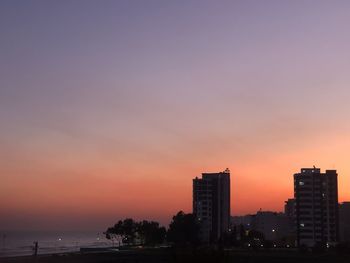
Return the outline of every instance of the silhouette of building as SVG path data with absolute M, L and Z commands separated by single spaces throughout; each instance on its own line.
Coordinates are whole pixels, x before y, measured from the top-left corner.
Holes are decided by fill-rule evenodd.
M 294 174 L 295 215 L 296 219 L 297 241 L 298 246 L 306 245 L 304 246 L 327 245 L 334 245 L 339 239 L 339 225 L 338 202 L 338 197 L 337 174 L 336 170 L 327 170 L 322 174 L 319 168 L 313 167 L 315 168 L 302 168 L 300 173 Z
M 206 243 L 219 241 L 223 234 L 228 232 L 230 224 L 230 172 L 227 168 L 224 172 L 214 173 L 203 173 L 201 178 L 196 177 L 193 181 L 193 213 L 200 223 L 201 228 L 200 229 L 201 240 Z
M 246 215 L 242 216 L 232 216 L 231 219 L 230 224 L 230 228 L 235 236 L 236 241 L 237 240 L 241 240 L 247 233 L 250 233 L 246 231 L 250 231 L 252 226 L 252 222 L 254 215 Z
M 285 201 L 284 213 L 288 219 L 289 236 L 291 236 L 295 235 L 296 230 L 295 223 L 296 218 L 295 217 L 295 199 L 287 199 L 289 200 Z
M 238 234 L 237 237 L 239 238 L 239 231 L 242 227 L 247 234 L 251 231 L 257 231 L 264 235 L 265 240 L 274 241 L 280 241 L 284 240 L 286 244 L 292 245 L 295 244 L 291 241 L 290 243 L 290 235 L 289 220 L 287 216 L 283 213 L 269 211 L 265 211 L 260 210 L 256 214 L 241 216 L 237 216 L 231 217 L 231 225 L 232 229 L 236 229 Z M 280 244 L 283 242 L 275 242 L 275 244 Z
M 289 224 L 287 216 L 283 213 L 279 213 L 270 211 L 262 211 L 260 210 L 253 216 L 251 225 L 253 226 L 250 228 L 256 231 L 261 232 L 266 240 L 274 241 L 279 240 L 288 236 L 289 228 Z
M 344 202 L 340 204 L 339 205 L 339 219 L 340 237 L 340 241 L 345 242 L 350 242 L 350 202 Z
M 255 215 L 246 215 L 242 216 L 232 216 L 231 219 L 231 228 L 235 227 L 244 226 L 244 228 L 249 230 L 251 228 L 252 220 L 254 216 Z
M 295 200 L 294 198 L 292 199 L 287 199 L 289 200 L 285 201 L 284 212 L 287 217 L 293 219 L 295 218 Z

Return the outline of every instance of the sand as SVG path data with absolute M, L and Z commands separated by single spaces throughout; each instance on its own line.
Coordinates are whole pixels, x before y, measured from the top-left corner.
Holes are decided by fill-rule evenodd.
M 263 262 L 278 263 L 350 263 L 350 254 L 344 255 L 340 255 L 333 253 L 313 254 L 309 253 L 303 254 L 296 251 L 258 251 L 236 250 L 232 251 L 196 250 L 188 249 L 184 250 L 166 249 L 137 249 L 130 251 L 111 252 L 85 253 L 74 253 L 47 255 L 14 257 L 8 258 L 0 258 L 0 263 L 84 263 L 160 263 L 183 263 L 192 262 L 205 263 L 209 262 L 218 263 L 222 262 L 243 263 L 259 263 Z

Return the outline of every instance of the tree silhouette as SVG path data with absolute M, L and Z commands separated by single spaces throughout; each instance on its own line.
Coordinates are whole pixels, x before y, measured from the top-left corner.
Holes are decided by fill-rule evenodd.
M 121 241 L 125 244 L 130 245 L 138 244 L 149 245 L 159 244 L 164 242 L 166 233 L 166 229 L 160 226 L 158 222 L 144 220 L 140 222 L 137 222 L 130 218 L 122 220 L 124 221 L 120 220 L 112 227 L 108 228 L 106 232 L 105 231 L 106 238 L 113 240 L 117 240 Z
M 120 220 L 112 227 L 108 228 L 105 234 L 106 234 L 106 238 L 111 239 L 112 239 L 119 236 L 120 237 L 122 242 L 129 245 L 134 243 L 136 235 L 136 233 L 137 225 L 133 219 L 129 218 L 128 218 L 124 220 Z
M 182 210 L 173 217 L 172 221 L 169 226 L 169 229 L 167 233 L 167 239 L 168 241 L 180 246 L 189 245 L 195 245 L 199 244 L 199 225 L 194 215 L 192 214 L 185 214 Z
M 144 221 L 137 223 L 137 232 L 140 238 L 142 244 L 149 245 L 160 244 L 164 242 L 166 233 L 166 229 L 164 227 L 160 227 L 158 222 L 142 220 Z

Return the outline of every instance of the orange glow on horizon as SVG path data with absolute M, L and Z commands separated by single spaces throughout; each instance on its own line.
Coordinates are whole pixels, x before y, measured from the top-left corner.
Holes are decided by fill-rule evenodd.
M 278 211 L 283 211 L 284 201 L 293 196 L 293 173 L 299 172 L 300 168 L 315 165 L 323 170 L 337 168 L 339 176 L 339 201 L 349 200 L 350 196 L 346 186 L 350 184 L 348 167 L 345 153 L 349 146 L 344 141 L 342 137 L 338 136 L 339 142 L 331 146 L 315 141 L 299 151 L 284 151 L 280 149 L 263 149 L 245 159 L 237 157 L 237 161 L 231 162 L 230 149 L 226 149 L 218 154 L 215 158 L 207 158 L 203 163 L 197 159 L 184 158 L 185 162 L 173 162 L 168 158 L 162 162 L 142 164 L 134 167 L 131 160 L 122 166 L 103 162 L 101 157 L 99 162 L 86 162 L 86 167 L 80 166 L 82 159 L 77 159 L 77 166 L 55 171 L 56 167 L 50 160 L 42 171 L 36 166 L 16 172 L 5 178 L 0 204 L 1 210 L 10 216 L 20 216 L 32 218 L 39 215 L 51 218 L 55 222 L 57 217 L 69 222 L 69 217 L 73 218 L 72 222 L 81 221 L 85 222 L 86 227 L 90 227 L 90 221 L 98 223 L 100 227 L 123 217 L 148 218 L 159 220 L 166 225 L 178 210 L 191 211 L 192 203 L 192 179 L 202 172 L 223 170 L 229 166 L 231 171 L 231 209 L 232 215 L 241 215 L 255 212 L 260 209 Z M 338 162 L 336 166 L 328 165 L 331 157 Z M 312 156 L 319 161 L 308 160 L 308 156 Z M 7 172 L 12 172 L 9 166 Z M 324 141 L 325 137 L 318 140 Z M 47 227 L 51 224 L 46 223 Z

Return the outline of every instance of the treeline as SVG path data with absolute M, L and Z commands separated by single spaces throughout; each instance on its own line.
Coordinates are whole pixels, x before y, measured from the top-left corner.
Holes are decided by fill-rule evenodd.
M 160 226 L 158 222 L 144 220 L 140 222 L 137 222 L 130 218 L 126 218 L 128 219 L 118 221 L 115 225 L 107 229 L 106 233 L 106 238 L 121 243 L 129 245 L 139 244 L 146 245 L 151 245 L 163 243 L 165 239 L 166 233 L 166 229 Z
M 106 238 L 118 243 L 119 245 L 123 244 L 130 245 L 151 245 L 162 244 L 166 241 L 176 245 L 194 245 L 199 243 L 199 225 L 193 214 L 186 214 L 180 210 L 173 218 L 167 231 L 165 227 L 160 226 L 159 222 L 145 220 L 138 222 L 130 218 L 120 220 L 113 226 L 108 228 L 106 232 L 105 231 Z
M 200 225 L 193 214 L 187 214 L 181 211 L 174 215 L 168 229 L 161 226 L 158 222 L 145 220 L 138 222 L 130 218 L 118 221 L 114 226 L 108 228 L 105 233 L 106 237 L 119 245 L 154 245 L 166 243 L 177 246 L 196 246 L 200 245 Z M 246 231 L 243 226 L 238 228 L 234 227 L 231 231 L 222 236 L 221 240 L 210 241 L 220 245 L 232 247 L 233 246 L 241 246 L 249 243 L 253 247 L 260 247 L 261 244 L 268 244 L 265 240 L 263 234 L 254 230 Z
M 114 226 L 108 228 L 105 233 L 106 237 L 119 245 L 137 245 L 152 246 L 166 243 L 166 244 L 178 247 L 199 247 L 206 244 L 200 244 L 200 227 L 199 223 L 193 214 L 186 214 L 180 210 L 173 218 L 167 230 L 157 222 L 145 220 L 137 222 L 130 218 L 118 221 Z M 242 225 L 235 226 L 226 233 L 220 240 L 210 241 L 210 244 L 214 244 L 220 247 L 232 247 L 252 249 L 267 249 L 279 247 L 282 248 L 288 248 L 293 246 L 291 241 L 287 239 L 283 239 L 278 242 L 274 242 L 265 239 L 264 235 L 260 232 L 246 228 Z M 350 243 L 340 243 L 335 247 L 330 249 L 323 244 L 319 244 L 312 249 L 313 252 L 328 251 L 335 251 L 341 254 L 350 254 Z M 308 249 L 300 246 L 299 250 L 303 252 Z

